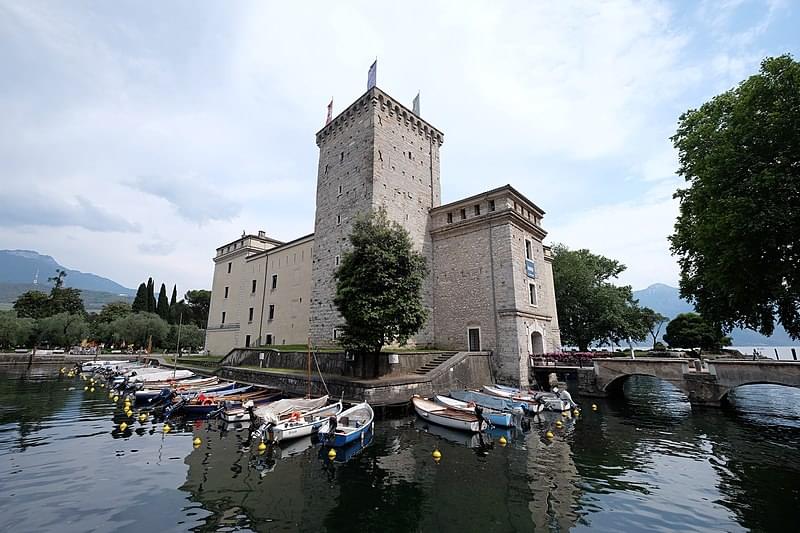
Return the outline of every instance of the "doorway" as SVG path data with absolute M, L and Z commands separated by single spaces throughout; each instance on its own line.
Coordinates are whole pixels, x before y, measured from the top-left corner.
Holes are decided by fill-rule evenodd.
M 468 328 L 468 351 L 472 352 L 476 352 L 481 350 L 480 341 L 480 328 Z
M 543 355 L 545 351 L 544 348 L 544 343 L 542 334 L 537 331 L 531 332 L 531 343 L 532 355 Z

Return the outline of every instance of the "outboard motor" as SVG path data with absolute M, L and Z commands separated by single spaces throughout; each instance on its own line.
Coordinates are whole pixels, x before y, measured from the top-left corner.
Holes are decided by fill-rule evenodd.
M 488 426 L 488 422 L 483 416 L 483 409 L 481 406 L 477 405 L 474 408 L 474 410 L 479 422 L 479 430 L 483 430 L 484 421 Z
M 181 409 L 186 404 L 187 400 L 182 397 L 179 401 L 171 404 L 164 409 L 164 418 L 166 419 L 170 418 L 171 414 Z
M 149 400 L 152 406 L 159 406 L 165 403 L 170 400 L 174 397 L 175 393 L 172 389 L 167 387 L 161 389 L 157 395 Z

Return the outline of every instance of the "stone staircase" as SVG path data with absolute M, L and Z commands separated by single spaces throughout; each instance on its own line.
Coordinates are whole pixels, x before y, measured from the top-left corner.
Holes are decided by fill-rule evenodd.
M 438 355 L 433 359 L 424 365 L 412 371 L 416 374 L 420 375 L 424 375 L 448 360 L 455 354 L 452 352 L 447 353 L 443 353 Z

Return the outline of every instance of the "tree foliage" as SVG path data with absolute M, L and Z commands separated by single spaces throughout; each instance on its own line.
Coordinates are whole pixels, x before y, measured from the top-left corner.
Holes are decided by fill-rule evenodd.
M 721 329 L 713 325 L 697 313 L 682 313 L 668 323 L 664 339 L 671 347 L 692 349 L 697 348 L 707 351 L 719 351 L 722 346 L 730 345 L 730 339 L 724 335 Z
M 735 88 L 717 96 L 697 109 L 689 110 L 680 117 L 678 130 L 672 139 L 680 157 L 679 172 L 690 186 L 675 193 L 680 202 L 680 213 L 671 240 L 672 250 L 678 257 L 681 270 L 681 295 L 693 301 L 701 314 L 727 331 L 736 326 L 754 329 L 766 335 L 773 333 L 776 317 L 793 338 L 800 338 L 800 159 L 800 63 L 786 55 L 764 59 L 759 74 L 750 77 Z
M 49 311 L 48 314 L 51 315 L 63 313 L 78 314 L 85 315 L 85 310 L 81 296 L 81 290 L 73 288 L 54 287 L 51 291 L 48 304 Z
M 62 312 L 57 314 L 38 320 L 37 325 L 37 340 L 40 345 L 59 346 L 67 348 L 79 344 L 89 336 L 89 325 L 85 318 L 82 314 L 74 314 L 67 312 Z
M 159 293 L 156 310 L 157 314 L 163 319 L 169 322 L 170 320 L 170 314 L 169 301 L 167 295 L 166 288 L 164 283 L 162 283 Z
M 28 318 L 42 318 L 50 314 L 48 308 L 49 298 L 47 294 L 39 291 L 27 291 L 19 296 L 13 304 L 13 308 L 19 317 Z
M 180 341 L 180 350 L 188 349 L 195 350 L 203 347 L 205 342 L 205 331 L 194 324 L 190 323 L 180 326 L 176 324 L 171 325 L 166 344 L 167 349 L 174 351 L 178 345 L 178 340 Z M 178 332 L 180 328 L 180 339 L 178 339 Z
M 102 323 L 109 323 L 119 318 L 122 318 L 132 313 L 132 306 L 126 302 L 120 301 L 116 302 L 111 302 L 105 305 L 98 314 L 96 320 Z
M 335 304 L 345 321 L 341 343 L 347 348 L 360 353 L 378 353 L 384 345 L 396 342 L 402 345 L 424 325 L 428 315 L 421 296 L 422 287 L 427 271 L 424 257 L 414 250 L 407 231 L 395 222 L 389 222 L 385 211 L 381 210 L 359 218 L 355 221 L 349 240 L 352 248 L 343 255 L 340 266 L 335 273 L 336 287 Z
M 653 348 L 655 351 L 658 339 L 662 326 L 670 320 L 665 316 L 647 307 L 643 307 L 641 310 L 641 315 L 644 326 L 649 333 L 653 342 Z
M 563 344 L 576 346 L 582 351 L 587 351 L 590 345 L 617 343 L 628 339 L 639 341 L 647 337 L 646 322 L 629 286 L 616 286 L 611 281 L 627 268 L 617 261 L 592 253 L 587 249 L 571 250 L 562 245 L 554 246 L 553 272 L 559 324 Z
M 147 292 L 147 286 L 143 281 L 139 286 L 135 297 L 131 307 L 133 312 L 147 312 L 148 301 Z
M 18 317 L 15 311 L 0 311 L 0 347 L 7 348 L 12 348 L 29 346 L 33 344 L 36 325 L 36 320 L 32 318 L 22 318 Z
M 185 305 L 189 312 L 189 316 L 184 315 L 183 322 L 186 323 L 190 321 L 201 329 L 205 328 L 207 324 L 211 297 L 211 291 L 205 290 L 188 290 L 184 297 Z M 176 306 L 178 314 L 181 309 L 180 302 Z

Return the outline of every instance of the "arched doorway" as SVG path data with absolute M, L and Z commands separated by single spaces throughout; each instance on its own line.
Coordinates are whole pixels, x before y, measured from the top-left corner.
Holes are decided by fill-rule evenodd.
M 545 353 L 544 346 L 544 342 L 542 334 L 537 331 L 531 332 L 531 352 L 534 356 L 538 355 L 542 355 Z

